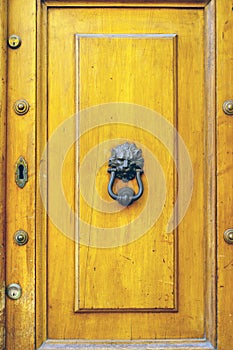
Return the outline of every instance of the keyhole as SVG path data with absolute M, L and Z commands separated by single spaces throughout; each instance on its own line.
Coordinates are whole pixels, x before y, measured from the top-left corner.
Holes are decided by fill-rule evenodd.
M 19 170 L 19 179 L 22 180 L 24 179 L 24 167 L 21 163 L 21 166 L 20 164 L 18 168 Z
M 23 157 L 21 155 L 17 161 L 16 165 L 15 180 L 18 187 L 23 188 L 28 180 L 28 176 L 27 163 Z

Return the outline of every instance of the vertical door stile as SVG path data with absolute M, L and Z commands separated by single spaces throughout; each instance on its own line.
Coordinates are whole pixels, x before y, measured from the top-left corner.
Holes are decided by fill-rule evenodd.
M 6 190 L 5 192 L 6 158 L 6 70 L 7 54 L 6 56 L 7 28 L 7 2 L 4 0 L 0 2 L 0 92 L 1 90 L 0 99 L 0 267 L 1 265 L 0 272 L 0 347 L 2 350 L 5 346 L 5 230 L 6 226 L 5 205 L 5 198 Z
M 223 236 L 226 229 L 233 228 L 233 217 L 232 213 L 233 201 L 233 178 L 232 174 L 233 154 L 233 117 L 224 113 L 223 109 L 223 105 L 226 100 L 233 99 L 233 91 L 232 87 L 233 75 L 233 48 L 232 44 L 233 22 L 233 9 L 231 0 L 222 1 L 218 0 L 217 3 L 217 93 L 217 172 L 217 183 L 218 191 L 217 198 L 218 212 L 217 216 L 218 244 L 218 336 L 218 344 L 219 350 L 231 349 L 233 342 L 232 324 L 233 320 L 233 291 L 232 284 L 233 262 L 233 245 L 225 242 Z
M 35 150 L 36 146 L 35 133 L 36 89 L 36 0 L 10 0 L 8 4 L 8 36 L 16 35 L 21 38 L 21 45 L 17 48 L 8 45 L 8 75 L 7 106 L 7 163 L 6 188 L 7 192 L 6 205 L 6 220 L 7 224 L 6 235 L 6 285 L 16 284 L 22 288 L 22 296 L 16 300 L 6 297 L 6 304 L 6 349 L 24 349 L 31 350 L 35 348 L 35 177 Z M 16 185 L 16 163 L 21 156 L 28 168 L 28 174 L 26 174 L 22 164 L 18 174 L 21 179 L 28 175 L 28 179 L 23 188 Z M 25 231 L 28 235 L 28 242 L 20 246 L 14 239 L 14 234 L 20 230 Z M 27 100 L 30 109 L 24 114 L 17 113 L 16 100 Z M 18 104 L 19 109 L 23 107 Z

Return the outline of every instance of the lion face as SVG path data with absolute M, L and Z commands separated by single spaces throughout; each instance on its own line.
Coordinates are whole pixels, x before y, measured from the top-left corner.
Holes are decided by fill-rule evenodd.
M 112 150 L 111 158 L 109 160 L 109 165 L 110 167 L 109 171 L 116 170 L 116 177 L 120 179 L 125 182 L 131 180 L 135 177 L 136 173 L 136 169 L 143 169 L 144 161 L 142 157 L 142 153 L 141 149 L 138 149 L 134 143 L 131 144 L 127 142 L 118 146 Z

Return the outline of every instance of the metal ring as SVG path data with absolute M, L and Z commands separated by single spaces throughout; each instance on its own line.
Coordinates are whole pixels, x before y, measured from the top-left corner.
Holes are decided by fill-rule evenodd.
M 110 182 L 109 180 L 108 188 L 108 192 L 111 197 L 113 199 L 118 201 L 121 205 L 126 206 L 130 205 L 131 204 L 142 196 L 144 188 L 143 189 L 143 184 L 141 178 L 141 176 L 142 170 L 137 169 L 136 172 L 136 176 L 138 187 L 138 192 L 136 195 L 134 192 L 131 188 L 127 187 L 122 188 L 119 192 L 118 194 L 115 194 L 112 189 L 116 175 L 116 171 L 115 170 L 111 171 Z

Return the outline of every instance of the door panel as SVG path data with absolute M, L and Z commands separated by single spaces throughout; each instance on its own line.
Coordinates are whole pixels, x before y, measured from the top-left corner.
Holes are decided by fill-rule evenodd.
M 79 284 L 79 309 L 175 309 L 175 287 L 174 234 L 166 235 L 167 218 L 171 213 L 175 197 L 174 193 L 175 175 L 172 159 L 161 144 L 153 136 L 138 128 L 136 116 L 132 117 L 136 126 L 130 126 L 129 108 L 125 107 L 123 120 L 125 124 L 116 121 L 119 113 L 118 106 L 114 106 L 109 117 L 109 123 L 90 132 L 85 136 L 80 138 L 80 165 L 90 150 L 96 147 L 95 157 L 90 156 L 89 165 L 90 171 L 88 183 L 93 190 L 87 192 L 86 176 L 84 170 L 80 174 L 80 186 L 79 213 L 81 220 L 86 223 L 86 227 L 80 224 L 79 230 L 88 231 L 89 246 L 80 245 L 78 255 L 79 259 L 76 279 Z M 133 103 L 137 102 L 142 105 L 150 105 L 151 101 L 155 101 L 162 106 L 166 106 L 166 116 L 171 123 L 176 122 L 176 78 L 176 39 L 174 35 L 165 36 L 155 35 L 100 35 L 77 35 L 77 55 L 78 59 L 77 84 L 78 93 L 77 110 L 109 101 Z M 143 198 L 122 210 L 119 204 L 113 203 L 106 190 L 108 185 L 107 162 L 111 148 L 109 148 L 125 141 L 140 143 L 144 155 L 146 151 L 145 146 L 155 155 L 164 170 L 167 185 L 170 189 L 163 213 L 155 226 L 149 230 L 146 241 L 135 242 L 123 248 L 121 241 L 135 241 L 135 225 L 139 226 L 139 236 L 146 230 L 146 221 L 149 222 L 151 213 L 143 215 L 143 210 L 147 201 L 155 200 L 154 206 L 158 217 L 161 210 L 158 202 L 164 200 L 159 193 L 159 187 L 163 187 L 156 167 L 151 164 L 153 158 L 145 155 L 145 173 L 152 171 L 157 179 L 156 184 L 157 192 L 151 183 L 150 190 L 146 184 Z M 103 241 L 94 243 L 102 234 L 98 231 L 102 228 L 107 229 L 104 234 Z M 109 246 L 116 249 L 91 249 L 88 247 L 97 244 L 100 248 Z M 95 179 L 94 173 L 98 175 L 98 184 L 90 182 Z M 114 276 L 112 283 L 106 283 L 110 278 Z M 155 109 L 163 111 L 160 106 Z M 80 236 L 77 231 L 77 242 Z M 104 108 L 101 114 L 103 119 Z
M 78 228 L 68 215 L 64 216 L 62 205 L 57 205 L 57 215 L 62 217 L 72 234 L 68 237 L 58 229 L 52 221 L 48 222 L 48 337 L 58 339 L 168 339 L 205 338 L 205 309 L 209 303 L 204 294 L 206 286 L 204 277 L 208 267 L 205 263 L 205 227 L 207 223 L 204 213 L 207 198 L 204 186 L 205 170 L 209 150 L 204 147 L 206 137 L 204 105 L 205 98 L 204 45 L 205 18 L 203 9 L 191 9 L 69 8 L 50 8 L 48 18 L 48 139 L 52 136 L 57 127 L 79 111 L 79 116 L 73 124 L 72 135 L 78 131 L 87 130 L 65 156 L 62 172 L 64 192 L 69 205 L 81 218 Z M 114 107 L 110 116 L 108 108 L 93 107 L 90 112 L 85 112 L 88 107 L 114 103 L 134 104 L 153 110 L 176 128 L 186 144 L 192 161 L 194 176 L 193 194 L 189 208 L 183 220 L 173 232 L 167 232 L 167 225 L 172 213 L 177 191 L 177 172 L 172 156 L 158 138 L 141 126 L 143 115 L 139 116 L 135 106 L 122 120 L 121 107 Z M 113 146 L 126 141 L 134 142 L 142 149 L 145 161 L 143 180 L 145 191 L 142 198 L 127 208 L 121 208 L 108 197 L 107 190 L 108 181 L 107 162 Z M 163 197 L 159 190 L 164 182 L 150 183 L 150 171 L 159 173 L 154 163 L 156 158 L 161 167 L 167 191 L 161 214 L 148 230 L 147 224 L 150 219 L 150 210 L 143 211 L 146 205 L 160 205 Z M 57 195 L 50 189 L 57 175 L 55 156 L 49 149 L 48 158 L 49 165 L 48 194 L 49 207 L 60 201 Z M 113 247 L 98 245 L 99 232 L 113 227 Z M 122 244 L 122 237 L 134 234 L 133 224 L 136 219 L 140 236 L 126 244 Z M 80 169 L 92 149 L 96 150 L 85 173 Z M 101 112 L 100 125 L 89 122 L 99 108 Z M 95 209 L 101 200 L 105 201 L 104 208 L 114 208 L 115 213 Z M 87 235 L 89 244 L 83 244 L 79 240 L 81 235 Z M 56 150 L 57 154 L 64 152 L 62 142 Z M 86 200 L 85 195 L 90 191 L 91 204 Z M 145 125 L 152 131 L 154 123 L 152 119 L 151 125 Z M 65 138 L 70 134 L 64 129 Z M 178 147 L 174 144 L 174 156 Z M 180 197 L 186 197 L 181 189 Z M 91 178 L 94 173 L 94 188 Z M 119 181 L 115 186 L 122 186 Z

